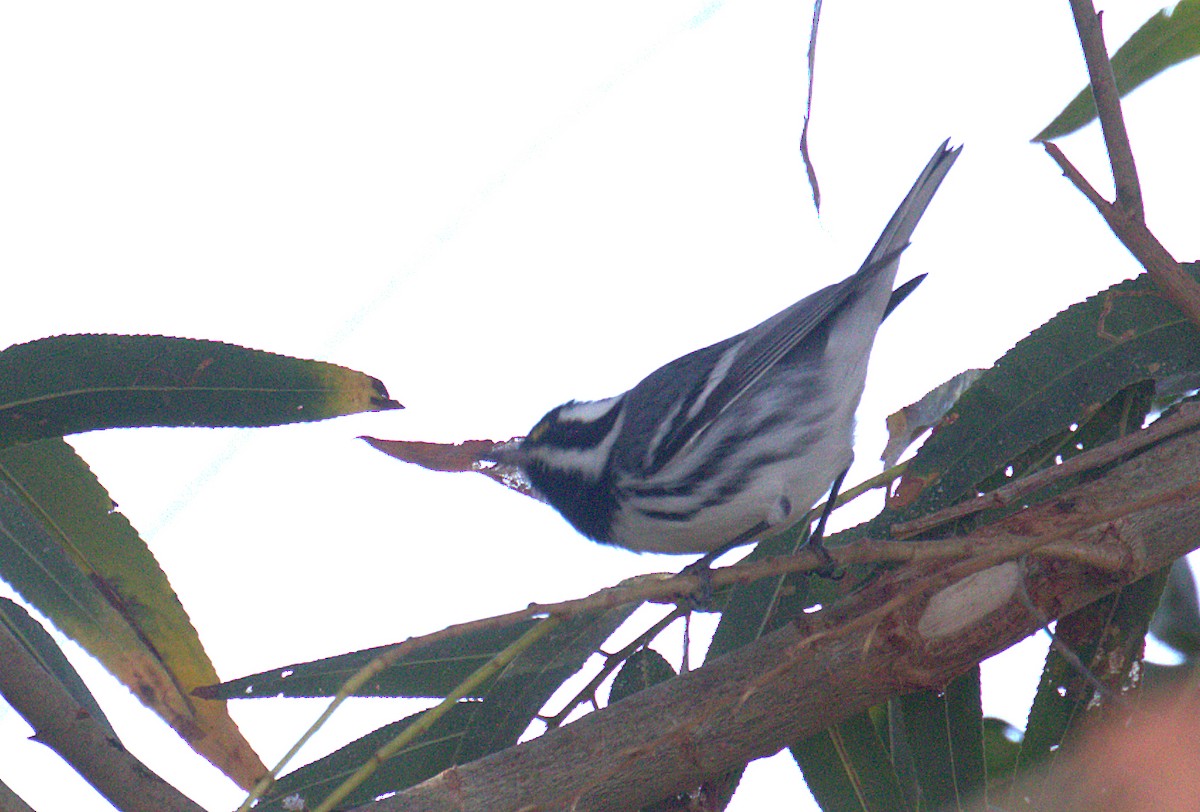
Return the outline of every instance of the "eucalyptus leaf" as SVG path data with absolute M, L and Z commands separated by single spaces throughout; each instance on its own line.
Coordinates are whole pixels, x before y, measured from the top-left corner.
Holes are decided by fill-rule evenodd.
M 871 523 L 870 531 L 882 532 L 893 523 L 935 511 L 975 494 L 979 484 L 1030 448 L 1088 420 L 1122 389 L 1144 380 L 1157 380 L 1200 369 L 1200 332 L 1158 292 L 1145 274 L 1123 282 L 1063 311 L 1020 342 L 975 382 L 912 460 L 887 510 Z M 1188 270 L 1196 278 L 1196 267 Z
M 902 791 L 888 751 L 868 713 L 863 712 L 788 748 L 803 773 L 807 786 L 823 810 L 861 810 L 865 812 L 890 812 L 913 809 Z
M 1118 92 L 1122 97 L 1146 81 L 1171 67 L 1200 54 L 1200 0 L 1182 0 L 1171 8 L 1162 10 L 1148 20 L 1116 52 L 1110 60 Z M 1090 85 L 1084 88 L 1044 130 L 1034 137 L 1034 141 L 1046 141 L 1066 135 L 1086 125 L 1098 117 Z
M 0 446 L 105 428 L 155 426 L 262 426 L 317 420 L 351 413 L 399 408 L 380 381 L 349 369 L 322 362 L 308 361 L 213 341 L 165 337 L 92 334 L 58 336 L 12 346 L 0 352 Z
M 674 669 L 664 657 L 652 648 L 643 648 L 633 653 L 623 664 L 614 677 L 609 696 L 609 704 L 614 703 L 656 684 L 663 682 L 676 676 Z
M 983 747 L 983 723 L 979 667 L 975 666 L 971 671 L 954 679 L 944 692 L 922 691 L 902 697 L 895 702 L 903 714 L 907 743 L 924 804 L 933 809 L 963 809 L 984 792 L 986 782 Z
M 470 720 L 456 759 L 457 763 L 465 763 L 514 745 L 556 690 L 570 677 L 579 671 L 587 661 L 638 606 L 634 604 L 579 615 L 566 619 L 505 668 L 495 679 Z
M 1029 716 L 1017 763 L 1017 776 L 1035 767 L 1049 765 L 1091 726 L 1093 717 L 1104 712 L 1112 703 L 1104 697 L 1104 692 L 1121 696 L 1136 685 L 1141 669 L 1140 661 L 1150 620 L 1166 583 L 1168 567 L 1149 575 L 1059 620 L 1055 628 L 1056 639 L 1075 656 L 1067 659 L 1057 648 L 1050 649 Z M 1040 808 L 1039 798 L 1010 795 L 1008 809 Z
M 540 621 L 526 620 L 502 628 L 473 631 L 418 647 L 382 670 L 355 692 L 354 696 L 442 698 Z M 289 665 L 222 683 L 198 688 L 193 695 L 211 699 L 241 699 L 287 697 L 333 697 L 345 683 L 362 669 L 394 646 L 385 645 L 322 659 Z
M 477 702 L 461 702 L 436 722 L 426 734 L 391 758 L 380 763 L 376 771 L 344 800 L 342 808 L 367 803 L 379 795 L 404 789 L 431 777 L 454 765 L 454 758 L 471 715 L 477 710 Z M 253 808 L 258 812 L 292 812 L 299 809 L 312 809 L 348 778 L 362 765 L 370 761 L 375 753 L 422 715 L 418 713 L 378 729 L 318 760 L 280 778 L 260 803 Z
M 0 449 L 0 575 L 60 630 L 90 653 L 198 752 L 240 784 L 250 786 L 265 769 L 228 714 L 223 703 L 194 701 L 186 694 L 194 687 L 216 681 L 216 672 L 184 610 L 153 555 L 85 464 L 63 440 L 57 438 Z

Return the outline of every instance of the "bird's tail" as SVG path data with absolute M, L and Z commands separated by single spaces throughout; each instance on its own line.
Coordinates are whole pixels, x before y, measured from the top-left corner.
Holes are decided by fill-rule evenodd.
M 898 255 L 906 246 L 919 221 L 947 173 L 961 152 L 962 147 L 948 148 L 948 138 L 938 149 L 922 171 L 915 183 L 888 223 L 863 265 L 863 269 L 883 264 L 890 255 Z

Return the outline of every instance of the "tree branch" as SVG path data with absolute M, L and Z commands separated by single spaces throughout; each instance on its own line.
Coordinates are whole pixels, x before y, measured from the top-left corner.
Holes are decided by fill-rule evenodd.
M 1160 291 L 1196 325 L 1200 328 L 1200 286 L 1184 272 L 1181 266 L 1150 231 L 1143 220 L 1132 216 L 1118 206 L 1108 203 L 1087 181 L 1055 144 L 1046 141 L 1043 146 L 1052 159 L 1059 165 L 1065 175 L 1093 204 L 1104 218 L 1114 234 L 1146 270 Z
M 0 626 L 0 693 L 35 730 L 34 739 L 55 751 L 113 805 L 126 812 L 205 812 L 202 808 L 163 780 L 107 735 L 105 731 L 30 654 L 5 625 Z
M 1186 404 L 1173 416 L 1157 421 L 1142 431 L 1134 432 L 1119 439 L 1084 452 L 1055 465 L 1021 478 L 990 492 L 915 520 L 893 524 L 890 529 L 894 537 L 903 539 L 927 533 L 938 527 L 988 509 L 1008 506 L 1027 495 L 1062 479 L 1099 468 L 1164 439 L 1200 425 L 1200 404 Z
M 1200 327 L 1200 287 L 1151 233 L 1145 222 L 1143 199 L 1111 64 L 1104 42 L 1100 16 L 1095 11 L 1092 0 L 1069 0 L 1089 72 L 1090 83 L 1113 173 L 1116 196 L 1115 203 L 1109 203 L 1086 180 L 1053 143 L 1043 141 L 1043 146 L 1071 181 L 1093 204 L 1105 219 L 1112 231 L 1142 265 L 1158 287 L 1193 323 Z
M 1170 438 L 1097 479 L 960 540 L 966 556 L 956 565 L 920 560 L 893 570 L 831 609 L 794 619 L 791 624 L 727 656 L 516 747 L 452 769 L 390 798 L 363 808 L 375 812 L 445 810 L 579 809 L 635 808 L 701 783 L 821 730 L 853 714 L 907 691 L 941 686 L 982 659 L 1004 649 L 1040 628 L 1043 617 L 1035 617 L 1020 603 L 1022 585 L 1044 616 L 1059 617 L 1166 565 L 1200 543 L 1200 434 L 1190 433 Z M 1023 565 L 1000 559 L 1042 545 L 1104 551 L 1104 557 L 1122 566 L 1100 570 L 1066 557 L 1028 558 Z M 891 545 L 906 548 L 938 547 L 941 541 Z
M 1090 83 L 1113 173 L 1116 192 L 1116 205 L 1133 219 L 1144 222 L 1144 210 L 1139 180 L 1120 104 L 1120 97 L 1103 37 L 1102 18 L 1095 10 L 1092 0 L 1069 0 L 1088 70 Z

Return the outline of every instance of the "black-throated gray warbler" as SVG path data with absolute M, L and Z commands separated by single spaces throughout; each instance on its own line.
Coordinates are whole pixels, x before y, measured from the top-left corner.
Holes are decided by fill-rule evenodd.
M 873 340 L 881 321 L 924 277 L 919 277 L 893 291 L 900 255 L 936 190 L 960 152 L 944 142 L 926 166 L 856 274 L 807 297 L 747 331 L 669 362 L 622 395 L 596 401 L 564 403 L 548 412 L 522 441 L 491 452 L 491 460 L 520 467 L 536 490 L 581 533 L 594 540 L 635 550 L 671 553 L 711 553 L 749 542 L 797 523 L 848 468 L 853 458 L 854 416 L 862 394 Z

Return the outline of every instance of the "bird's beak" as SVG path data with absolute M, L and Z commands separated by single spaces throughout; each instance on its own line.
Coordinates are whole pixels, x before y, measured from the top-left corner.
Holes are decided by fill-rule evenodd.
M 506 442 L 497 443 L 491 450 L 479 456 L 482 461 L 488 461 L 503 465 L 521 467 L 527 459 L 522 447 L 524 438 L 520 437 Z

